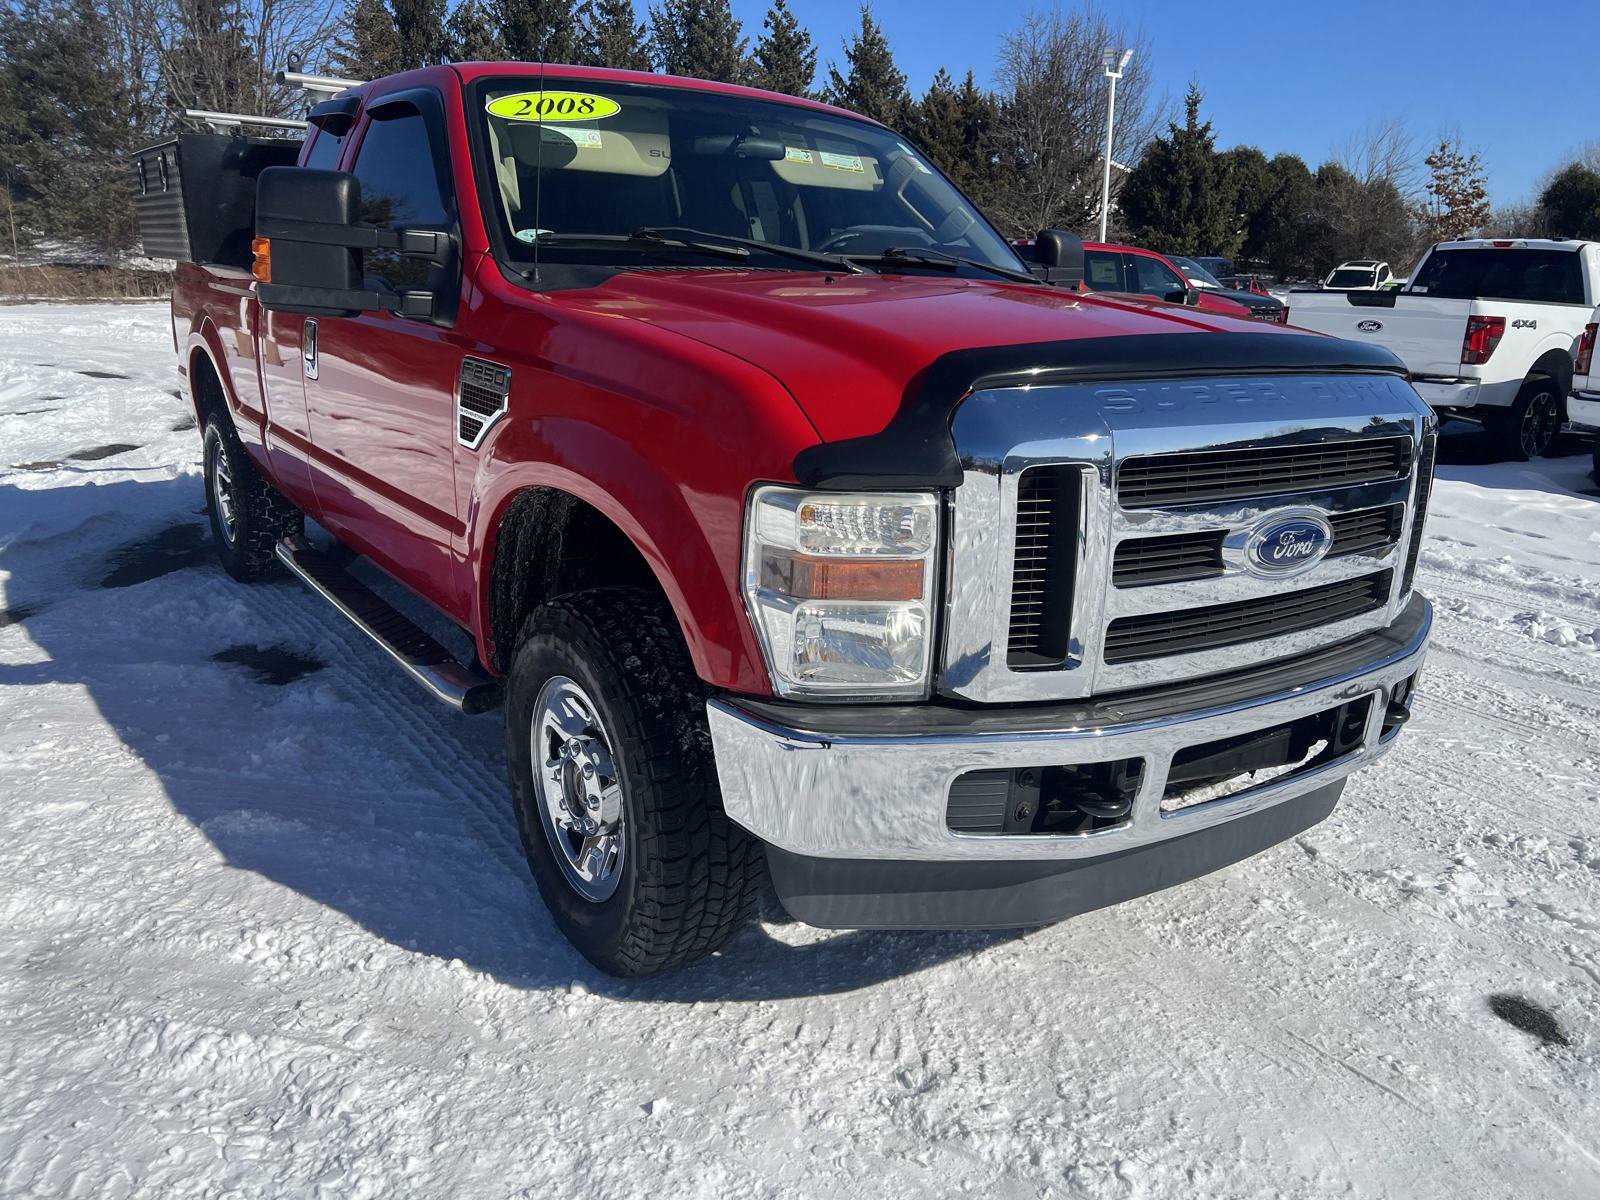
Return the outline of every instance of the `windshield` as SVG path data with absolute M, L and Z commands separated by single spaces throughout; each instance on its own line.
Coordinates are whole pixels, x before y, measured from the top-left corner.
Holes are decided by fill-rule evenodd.
M 1176 265 L 1194 282 L 1206 287 L 1222 289 L 1221 283 L 1207 270 L 1196 261 L 1185 257 L 1168 257 Z
M 1376 277 L 1375 269 L 1368 268 L 1353 269 L 1343 268 L 1332 272 L 1326 285 L 1331 288 L 1369 288 L 1374 285 Z
M 918 153 L 888 129 L 781 102 L 609 80 L 565 80 L 507 76 L 483 80 L 475 91 L 484 136 L 480 144 L 508 257 L 531 263 L 536 241 L 544 262 L 626 262 L 669 253 L 660 242 L 584 243 L 583 235 L 624 239 L 642 229 L 666 231 L 683 240 L 688 230 L 740 240 L 751 250 L 745 265 L 806 270 L 794 258 L 764 251 L 752 242 L 838 255 L 873 257 L 889 249 L 931 250 L 1014 271 L 1025 269 L 1013 251 L 961 194 Z
M 1585 303 L 1579 255 L 1574 251 L 1521 248 L 1462 248 L 1434 251 L 1410 285 L 1409 291 L 1453 299 L 1492 298 L 1519 301 L 1539 301 L 1581 305 Z

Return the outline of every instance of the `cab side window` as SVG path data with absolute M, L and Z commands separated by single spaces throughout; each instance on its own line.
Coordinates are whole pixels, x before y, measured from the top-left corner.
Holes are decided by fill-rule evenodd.
M 1117 292 L 1125 291 L 1121 254 L 1102 250 L 1087 250 L 1085 254 L 1085 283 L 1093 291 Z
M 1159 299 L 1171 299 L 1174 293 L 1184 293 L 1187 289 L 1186 282 L 1159 260 L 1136 254 L 1132 259 L 1136 280 L 1133 290 L 1139 294 Z
M 360 182 L 364 220 L 380 227 L 449 230 L 453 227 L 453 206 L 443 187 L 426 120 L 416 109 L 402 108 L 398 112 L 371 120 L 360 143 L 352 172 Z M 369 278 L 395 288 L 437 287 L 438 281 L 430 279 L 430 272 L 439 270 L 420 260 L 406 259 L 391 251 L 369 251 L 366 255 L 366 272 Z
M 347 121 L 344 132 L 338 133 L 327 127 L 313 127 L 311 133 L 312 139 L 309 150 L 300 165 L 305 168 L 331 170 L 337 169 L 349 129 Z

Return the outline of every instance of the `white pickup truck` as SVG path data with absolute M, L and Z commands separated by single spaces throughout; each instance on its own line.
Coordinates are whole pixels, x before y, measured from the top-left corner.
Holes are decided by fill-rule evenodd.
M 1580 338 L 1600 297 L 1600 244 L 1570 240 L 1473 240 L 1438 243 L 1427 252 L 1406 286 L 1398 291 L 1304 291 L 1291 294 L 1293 325 L 1344 338 L 1377 342 L 1397 354 L 1411 371 L 1415 388 L 1437 413 L 1480 422 L 1504 459 L 1524 460 L 1545 453 L 1567 419 L 1566 401 Z
M 1596 308 L 1582 333 L 1576 354 L 1571 394 L 1568 401 L 1569 419 L 1574 428 L 1595 435 L 1593 472 L 1596 482 L 1600 484 L 1600 374 L 1593 373 L 1593 363 L 1596 341 L 1600 339 L 1600 307 Z

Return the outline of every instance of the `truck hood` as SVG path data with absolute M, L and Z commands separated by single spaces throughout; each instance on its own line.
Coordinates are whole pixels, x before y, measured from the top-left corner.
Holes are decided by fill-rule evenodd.
M 843 275 L 828 277 L 807 272 L 703 271 L 627 272 L 574 300 L 597 312 L 644 321 L 728 352 L 767 371 L 790 391 L 825 442 L 875 435 L 886 426 L 928 368 L 943 355 L 958 350 L 1145 334 L 1277 331 L 1274 326 L 1155 301 L 1096 295 L 1007 282 L 920 276 Z

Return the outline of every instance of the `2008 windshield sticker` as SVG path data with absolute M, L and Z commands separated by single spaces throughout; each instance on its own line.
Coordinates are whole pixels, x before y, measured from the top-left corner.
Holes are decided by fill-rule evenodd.
M 512 121 L 547 122 L 597 120 L 613 116 L 621 111 L 621 104 L 609 98 L 588 93 L 563 91 L 521 92 L 488 101 L 486 108 L 491 115 Z

